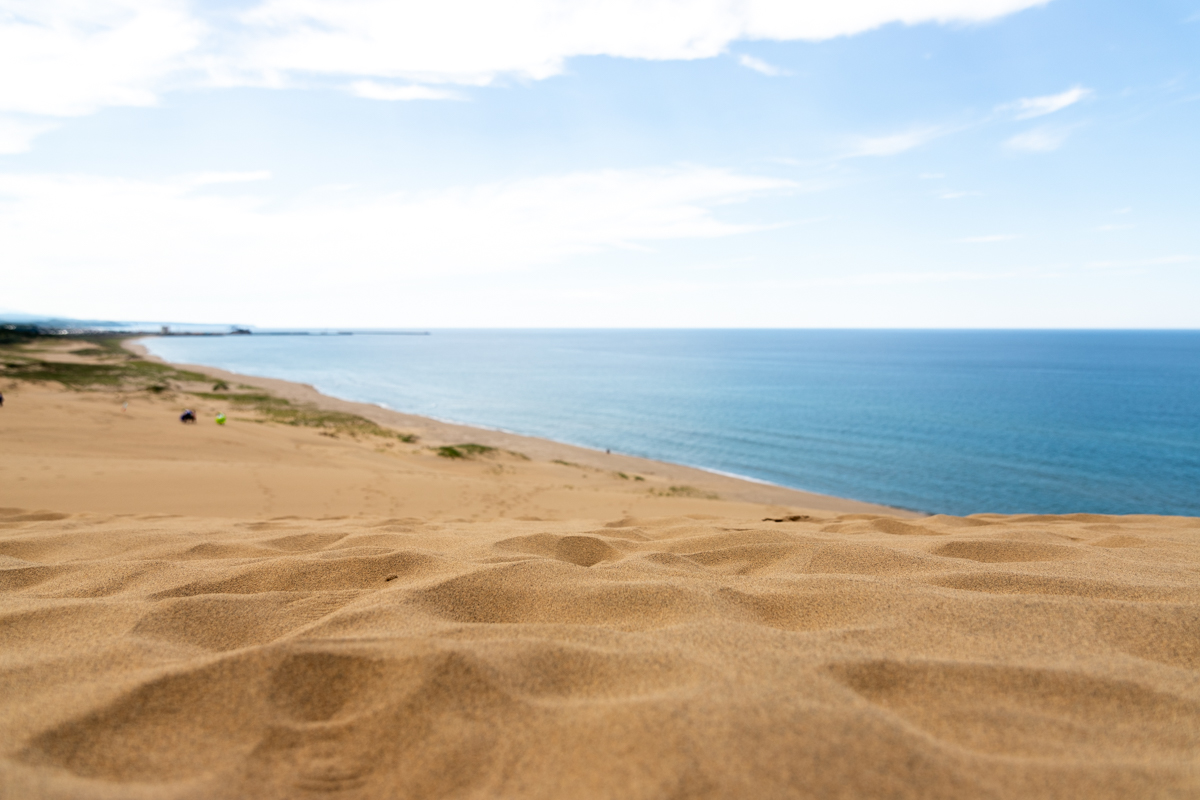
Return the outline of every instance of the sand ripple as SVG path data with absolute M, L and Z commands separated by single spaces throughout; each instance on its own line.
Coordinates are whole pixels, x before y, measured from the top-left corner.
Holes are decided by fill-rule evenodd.
M 369 518 L 226 521 L 185 517 L 135 518 L 3 508 L 0 553 L 0 796 L 64 798 L 532 797 L 693 798 L 774 797 L 1200 797 L 1200 527 L 1196 520 L 1096 515 L 898 519 L 865 514 L 781 522 L 687 517 L 556 522 L 503 520 L 453 523 Z

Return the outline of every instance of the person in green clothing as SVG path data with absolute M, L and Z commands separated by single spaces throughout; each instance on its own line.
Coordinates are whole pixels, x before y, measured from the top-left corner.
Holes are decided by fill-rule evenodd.
M 221 411 L 216 417 L 216 423 L 219 425 L 224 425 L 226 421 L 226 415 Z

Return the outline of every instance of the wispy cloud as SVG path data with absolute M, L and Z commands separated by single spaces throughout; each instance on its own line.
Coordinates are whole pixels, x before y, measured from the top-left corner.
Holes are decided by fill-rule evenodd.
M 973 244 L 990 243 L 1009 241 L 1018 238 L 1018 235 L 1009 234 L 1005 235 L 988 235 L 972 237 L 966 237 L 953 240 L 958 243 L 969 243 Z
M 1102 232 L 1109 231 L 1126 230 L 1135 228 L 1136 226 L 1132 224 L 1109 224 L 1096 227 L 1095 230 Z
M 187 59 L 199 46 L 209 29 L 188 13 L 186 5 L 178 0 L 36 0 L 32 2 L 4 3 L 8 13 L 0 13 L 0 76 L 0 111 L 50 116 L 74 116 L 88 114 L 104 106 L 153 106 L 171 74 L 188 66 Z
M 875 157 L 896 155 L 921 146 L 949 132 L 945 127 L 924 127 L 877 137 L 854 137 L 850 140 L 848 150 L 843 157 Z
M 923 173 L 918 176 L 921 180 L 929 180 L 944 179 L 946 176 L 942 173 Z
M 791 74 L 789 71 L 775 66 L 753 56 L 743 54 L 738 57 L 739 64 L 747 68 L 767 76 L 773 77 L 786 76 Z
M 956 271 L 904 272 L 881 272 L 844 276 L 809 279 L 789 282 L 791 286 L 884 286 L 914 284 L 968 282 L 1002 280 L 1020 277 L 1027 277 L 1032 274 L 1029 270 L 986 272 Z
M 981 196 L 983 194 L 978 191 L 969 191 L 949 190 L 939 194 L 938 197 L 944 200 L 954 200 L 969 197 Z
M 780 3 L 775 0 L 748 0 L 736 3 L 705 0 L 650 0 L 616 3 L 605 0 L 443 0 L 437 3 L 398 3 L 391 0 L 267 0 L 241 17 L 253 37 L 243 52 L 245 65 L 267 72 L 288 71 L 404 78 L 451 83 L 507 74 L 536 79 L 560 73 L 567 58 L 588 55 L 660 60 L 686 60 L 719 56 L 738 40 L 817 41 L 869 31 L 891 22 L 980 22 L 1048 2 L 1041 0 L 899 0 L 890 3 L 852 2 L 818 4 Z
M 1060 111 L 1085 99 L 1093 94 L 1092 90 L 1078 85 L 1059 94 L 1020 99 L 1012 103 L 1001 106 L 999 110 L 1012 110 L 1016 112 L 1016 119 L 1021 120 L 1044 116 Z
M 264 170 L 245 172 L 211 172 L 199 173 L 187 176 L 182 181 L 197 186 L 220 184 L 256 182 L 268 180 L 272 177 L 271 172 Z
M 31 148 L 32 142 L 37 136 L 58 127 L 58 123 L 41 120 L 16 119 L 7 117 L 0 117 L 0 155 L 26 152 Z
M 309 79 L 402 81 L 424 87 L 441 84 L 482 85 L 506 75 L 535 80 L 562 73 L 566 60 L 583 55 L 658 60 L 688 60 L 721 56 L 736 40 L 818 41 L 865 32 L 887 24 L 981 22 L 1045 4 L 1047 0 L 896 0 L 892 2 L 780 3 L 776 0 L 748 0 L 739 3 L 704 0 L 650 0 L 616 3 L 605 0 L 442 0 L 436 4 L 387 0 L 261 0 L 235 4 L 245 11 L 215 15 L 210 25 L 187 0 L 6 0 L 0 18 L 0 76 L 0 111 L 50 116 L 80 116 L 108 106 L 152 106 L 165 91 L 204 80 L 216 86 L 252 85 L 270 87 L 323 84 Z M 366 90 L 365 96 L 386 99 L 426 99 L 436 90 L 400 86 Z M 741 63 L 766 74 L 783 74 L 773 66 L 747 56 Z
M 357 96 L 370 99 L 391 101 L 432 100 L 457 100 L 464 98 L 456 91 L 416 84 L 404 85 L 396 85 L 379 83 L 374 81 L 358 81 L 350 84 L 350 92 Z
M 1088 263 L 1086 267 L 1101 269 L 1130 268 L 1139 268 L 1157 266 L 1164 266 L 1193 263 L 1199 260 L 1195 256 L 1185 255 L 1173 255 L 1162 257 L 1144 259 L 1117 261 L 1097 261 Z
M 721 220 L 719 207 L 761 195 L 793 191 L 791 181 L 695 166 L 658 169 L 575 172 L 412 195 L 327 190 L 284 202 L 263 192 L 229 194 L 202 190 L 214 182 L 261 181 L 268 173 L 218 173 L 160 181 L 122 180 L 102 177 L 0 174 L 0 262 L 25 266 L 5 273 L 5 297 L 31 307 L 54 302 L 53 291 L 121 307 L 120 285 L 105 277 L 112 268 L 164 302 L 164 314 L 203 313 L 173 304 L 199 303 L 213 287 L 237 285 L 248 315 L 264 297 L 292 293 L 307 313 L 317 313 L 324 302 L 350 310 L 361 304 L 364 318 L 395 319 L 396 298 L 404 298 L 406 281 L 449 275 L 511 272 L 558 264 L 573 256 L 618 248 L 638 248 L 662 241 L 733 236 L 763 229 L 763 225 Z M 172 291 L 179 272 L 205 275 L 204 286 L 182 293 Z M 377 287 L 368 299 L 346 287 L 366 285 Z M 325 280 L 332 268 L 338 269 L 338 281 Z
M 1035 153 L 1051 152 L 1061 147 L 1070 134 L 1067 128 L 1039 127 L 1012 137 L 1005 142 L 1006 147 L 1013 150 Z

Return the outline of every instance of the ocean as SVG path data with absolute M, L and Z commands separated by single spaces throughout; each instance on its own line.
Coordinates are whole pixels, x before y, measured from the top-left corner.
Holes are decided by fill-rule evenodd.
M 152 353 L 170 361 L 212 365 L 233 371 L 312 384 L 326 394 L 435 418 L 683 464 L 815 492 L 933 513 L 1143 513 L 1200 516 L 1200 331 L 609 330 L 434 330 L 429 336 L 365 335 L 170 337 L 143 340 Z

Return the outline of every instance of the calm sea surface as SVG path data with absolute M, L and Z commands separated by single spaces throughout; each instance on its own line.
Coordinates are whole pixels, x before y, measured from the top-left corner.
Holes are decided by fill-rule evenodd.
M 153 353 L 171 361 L 209 364 L 238 372 L 311 383 L 324 393 L 417 414 L 711 469 L 822 493 L 932 512 L 1141 513 L 1200 515 L 1200 332 L 890 331 L 523 331 L 443 330 L 429 335 L 170 337 L 144 341 Z

